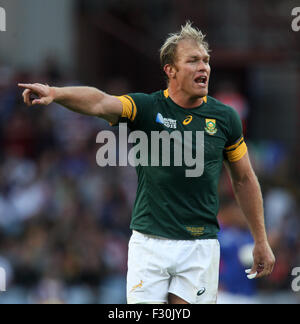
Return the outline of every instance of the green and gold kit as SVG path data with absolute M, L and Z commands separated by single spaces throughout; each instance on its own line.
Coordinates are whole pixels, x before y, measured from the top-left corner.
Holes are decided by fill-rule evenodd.
M 204 133 L 204 167 L 201 177 L 186 177 L 187 165 L 178 166 L 171 162 L 169 166 L 144 166 L 140 165 L 136 167 L 138 178 L 137 194 L 132 216 L 131 229 L 144 233 L 179 240 L 206 239 L 216 238 L 219 230 L 217 215 L 219 207 L 218 186 L 224 159 L 234 163 L 239 160 L 247 153 L 247 148 L 243 138 L 241 121 L 236 111 L 232 108 L 223 104 L 210 96 L 205 97 L 203 103 L 199 107 L 188 109 L 179 106 L 169 97 L 168 90 L 156 92 L 152 94 L 134 93 L 119 97 L 123 105 L 123 114 L 119 122 L 126 122 L 131 131 L 139 130 L 145 132 L 149 137 L 153 131 L 160 132 L 164 131 L 171 132 L 176 131 L 181 133 L 188 132 L 192 133 L 192 150 L 196 157 L 196 132 Z M 149 162 L 151 159 L 151 150 L 149 150 Z

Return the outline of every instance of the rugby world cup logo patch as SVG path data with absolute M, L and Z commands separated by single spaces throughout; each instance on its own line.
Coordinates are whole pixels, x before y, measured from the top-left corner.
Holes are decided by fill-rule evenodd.
M 218 129 L 216 127 L 216 120 L 214 119 L 205 119 L 205 123 L 206 125 L 205 130 L 209 135 L 213 135 L 216 134 L 216 133 Z
M 163 125 L 168 128 L 176 129 L 177 127 L 177 121 L 169 118 L 165 118 L 161 115 L 163 114 L 158 113 L 156 117 L 156 122 Z

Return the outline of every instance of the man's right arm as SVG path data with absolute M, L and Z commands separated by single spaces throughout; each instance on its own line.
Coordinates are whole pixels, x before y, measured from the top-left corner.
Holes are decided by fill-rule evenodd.
M 55 102 L 75 112 L 88 115 L 95 116 L 102 118 L 113 124 L 117 123 L 118 119 L 122 115 L 123 105 L 121 101 L 116 97 L 107 94 L 95 88 L 91 87 L 51 87 L 47 85 L 40 84 L 34 83 L 36 84 L 19 84 L 20 87 L 25 89 L 23 93 L 24 102 L 29 106 L 36 105 L 48 105 L 53 102 Z M 37 98 L 33 100 L 32 95 Z

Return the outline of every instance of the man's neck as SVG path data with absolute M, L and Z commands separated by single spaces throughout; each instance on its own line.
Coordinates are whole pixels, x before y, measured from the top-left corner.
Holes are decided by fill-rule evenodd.
M 181 90 L 179 90 L 173 87 L 169 86 L 168 89 L 168 94 L 173 101 L 178 105 L 183 108 L 195 108 L 200 106 L 203 102 L 203 98 L 199 97 L 193 97 Z

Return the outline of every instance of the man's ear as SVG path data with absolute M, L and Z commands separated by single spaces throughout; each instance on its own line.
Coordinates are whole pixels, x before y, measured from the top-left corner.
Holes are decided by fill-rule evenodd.
M 168 79 L 173 79 L 176 75 L 176 70 L 175 66 L 174 66 L 170 64 L 166 64 L 164 67 L 164 71 L 168 77 Z

